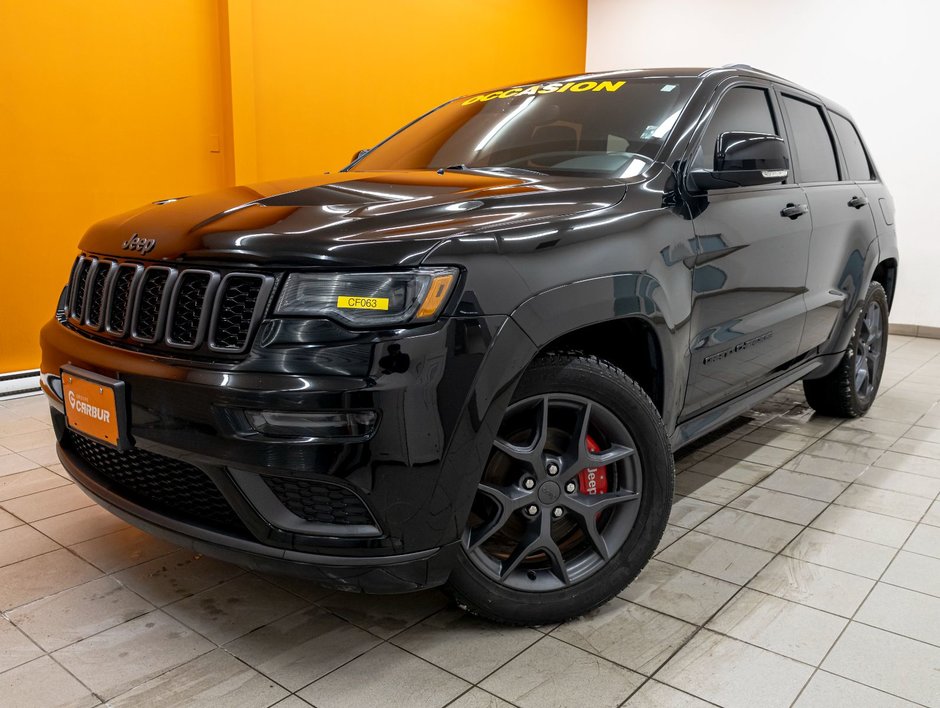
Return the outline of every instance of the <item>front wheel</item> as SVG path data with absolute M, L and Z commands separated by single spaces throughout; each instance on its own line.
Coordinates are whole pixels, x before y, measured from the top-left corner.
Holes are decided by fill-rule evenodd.
M 536 359 L 524 376 L 502 422 L 475 497 L 450 587 L 459 605 L 474 613 L 500 622 L 535 625 L 563 621 L 582 614 L 612 598 L 632 581 L 652 556 L 666 526 L 674 487 L 672 454 L 657 410 L 644 391 L 618 368 L 602 360 L 577 353 L 555 353 Z

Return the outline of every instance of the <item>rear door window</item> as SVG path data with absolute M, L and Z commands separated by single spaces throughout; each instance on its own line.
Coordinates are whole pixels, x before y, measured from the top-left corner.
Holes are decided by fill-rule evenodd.
M 791 138 L 799 167 L 799 181 L 804 183 L 838 181 L 839 177 L 838 165 L 832 138 L 826 125 L 820 107 L 815 104 L 784 94 L 782 99 L 791 128 Z
M 830 112 L 829 114 L 845 159 L 847 171 L 847 179 L 855 181 L 867 181 L 875 178 L 871 164 L 856 128 L 849 120 L 838 114 Z

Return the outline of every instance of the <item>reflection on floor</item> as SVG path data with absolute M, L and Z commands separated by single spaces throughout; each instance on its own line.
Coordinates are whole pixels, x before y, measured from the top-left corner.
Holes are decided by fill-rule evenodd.
M 621 597 L 583 619 L 556 628 L 509 629 L 476 621 L 456 610 L 436 590 L 407 596 L 375 597 L 333 593 L 297 581 L 258 576 L 154 540 L 91 504 L 57 466 L 44 400 L 34 397 L 0 403 L 0 704 L 15 706 L 93 705 L 332 706 L 621 706 L 790 706 L 940 705 L 940 341 L 894 336 L 881 396 L 867 418 L 846 422 L 812 415 L 798 386 L 781 393 L 711 439 L 679 454 L 676 498 L 671 522 L 657 556 Z

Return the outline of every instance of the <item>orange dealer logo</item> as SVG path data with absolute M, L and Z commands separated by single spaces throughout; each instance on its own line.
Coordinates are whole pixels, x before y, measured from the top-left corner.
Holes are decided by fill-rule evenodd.
M 110 423 L 110 411 L 96 406 L 83 399 L 70 390 L 67 395 L 69 406 L 78 413 L 96 420 L 106 423 Z

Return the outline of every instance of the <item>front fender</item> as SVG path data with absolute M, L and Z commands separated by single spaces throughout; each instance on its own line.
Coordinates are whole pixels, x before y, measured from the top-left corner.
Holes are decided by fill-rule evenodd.
M 592 325 L 630 318 L 640 318 L 650 325 L 657 339 L 663 362 L 663 419 L 668 431 L 673 430 L 684 393 L 684 380 L 674 374 L 687 370 L 687 348 L 678 344 L 683 338 L 676 333 L 687 323 L 687 317 L 677 320 L 670 302 L 667 292 L 656 278 L 647 273 L 627 272 L 583 280 L 545 291 L 527 300 L 512 313 L 511 317 L 540 351 L 563 335 Z
M 470 509 L 496 434 L 519 380 L 538 351 L 533 342 L 512 319 L 506 318 L 498 331 L 477 372 L 470 392 L 459 416 L 455 429 L 443 458 L 438 489 L 451 500 L 449 507 L 454 510 L 450 521 L 443 530 L 437 545 L 443 545 L 459 537 L 466 524 Z

